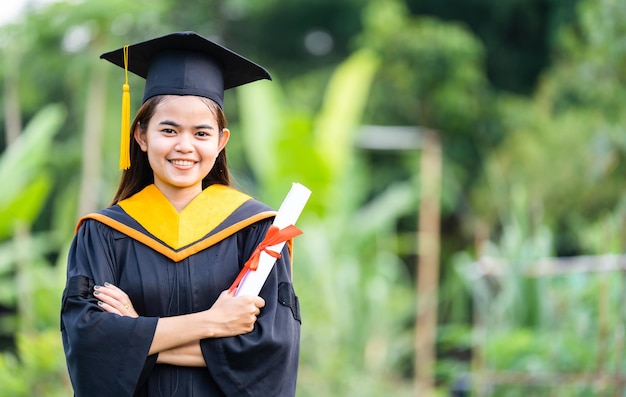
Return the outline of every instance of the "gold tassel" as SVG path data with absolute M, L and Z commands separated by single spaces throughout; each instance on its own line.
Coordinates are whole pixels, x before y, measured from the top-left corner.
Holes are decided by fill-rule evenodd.
M 130 88 L 128 82 L 128 46 L 123 47 L 124 55 L 125 84 L 123 84 L 122 105 L 121 130 L 120 153 L 120 170 L 126 170 L 130 168 Z

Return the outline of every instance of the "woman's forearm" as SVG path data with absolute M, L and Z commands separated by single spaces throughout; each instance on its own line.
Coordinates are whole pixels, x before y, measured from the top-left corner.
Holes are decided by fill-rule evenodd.
M 260 310 L 266 304 L 262 298 L 251 296 L 237 296 L 225 289 L 210 309 L 199 312 L 169 317 L 162 317 L 158 319 L 156 328 L 148 355 L 160 353 L 192 343 L 207 338 L 214 338 L 240 335 L 252 331 Z M 94 296 L 99 300 L 98 305 L 107 312 L 135 318 L 139 316 L 128 296 L 124 291 L 111 284 L 105 283 L 105 286 L 94 286 Z
M 206 365 L 200 346 L 199 341 L 195 341 L 178 347 L 160 352 L 157 359 L 157 363 L 189 367 L 205 367 Z
M 161 353 L 208 337 L 212 337 L 208 328 L 204 326 L 202 319 L 202 313 L 195 313 L 191 314 L 159 318 L 149 352 L 149 355 L 157 353 Z

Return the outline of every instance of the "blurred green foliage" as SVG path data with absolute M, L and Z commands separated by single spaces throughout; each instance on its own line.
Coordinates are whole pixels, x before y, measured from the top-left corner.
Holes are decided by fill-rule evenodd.
M 0 305 L 7 308 L 14 307 L 14 311 L 0 316 L 0 332 L 4 335 L 13 335 L 14 347 L 0 353 L 0 384 L 4 394 L 15 396 L 63 396 L 71 393 L 64 367 L 65 362 L 58 330 L 58 315 L 60 308 L 60 293 L 63 280 L 63 266 L 52 266 L 46 256 L 57 253 L 65 248 L 56 230 L 35 231 L 31 229 L 45 207 L 54 179 L 48 169 L 51 157 L 54 153 L 52 142 L 66 116 L 65 108 L 60 105 L 50 105 L 35 115 L 15 142 L 5 150 L 0 158 L 0 177 L 3 182 L 3 193 L 0 199 L 0 231 L 2 238 L 0 246 Z
M 70 395 L 58 327 L 60 296 L 64 282 L 65 254 L 79 212 L 108 205 L 120 174 L 116 171 L 121 75 L 97 58 L 105 50 L 175 30 L 194 30 L 218 39 L 270 68 L 275 82 L 261 82 L 226 93 L 226 109 L 233 134 L 228 150 L 236 185 L 276 207 L 293 182 L 303 183 L 314 192 L 299 225 L 306 235 L 296 240 L 294 277 L 304 316 L 298 396 L 412 396 L 415 307 L 416 211 L 419 200 L 419 152 L 371 151 L 354 147 L 360 124 L 424 126 L 439 131 L 444 150 L 442 245 L 437 374 L 438 393 L 443 396 L 463 378 L 482 396 L 553 395 L 582 396 L 619 392 L 615 385 L 598 379 L 572 382 L 558 392 L 548 380 L 550 373 L 623 375 L 624 280 L 619 273 L 590 273 L 543 278 L 529 277 L 527 273 L 542 258 L 567 255 L 622 254 L 626 198 L 623 194 L 626 112 L 623 86 L 626 79 L 626 3 L 618 0 L 544 1 L 455 0 L 443 3 L 433 0 L 254 1 L 242 0 L 133 1 L 113 0 L 105 2 L 61 1 L 31 10 L 19 21 L 0 27 L 2 97 L 0 183 L 0 389 L 12 396 Z M 503 384 L 480 377 L 480 373 L 524 373 L 536 380 L 526 385 Z M 480 257 L 496 258 L 501 265 L 492 272 L 479 272 Z M 133 110 L 138 107 L 142 82 L 131 76 Z M 88 166 L 87 149 L 98 163 Z

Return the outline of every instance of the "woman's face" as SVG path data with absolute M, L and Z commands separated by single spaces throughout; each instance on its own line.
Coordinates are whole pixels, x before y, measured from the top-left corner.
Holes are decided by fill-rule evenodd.
M 134 135 L 142 151 L 147 153 L 148 160 L 154 174 L 154 183 L 166 196 L 184 191 L 199 194 L 202 189 L 202 180 L 211 170 L 219 153 L 225 146 L 229 137 L 229 132 L 226 128 L 220 131 L 214 114 L 201 97 L 192 96 L 169 96 L 159 103 L 144 133 L 141 128 L 137 128 Z

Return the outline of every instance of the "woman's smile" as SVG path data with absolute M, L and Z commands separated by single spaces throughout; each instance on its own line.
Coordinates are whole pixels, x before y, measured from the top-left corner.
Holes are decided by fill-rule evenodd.
M 193 160 L 187 160 L 173 159 L 168 161 L 178 168 L 182 169 L 186 169 L 190 168 L 196 164 L 197 162 Z

